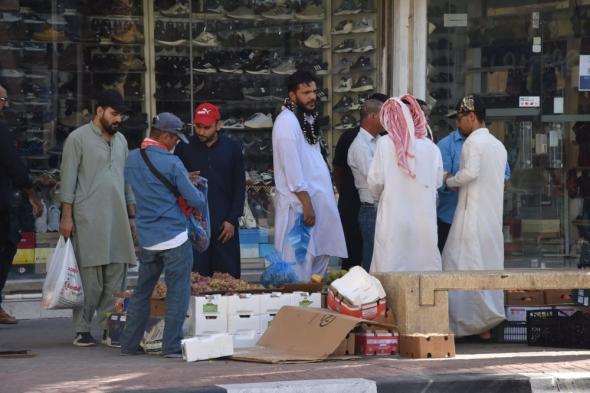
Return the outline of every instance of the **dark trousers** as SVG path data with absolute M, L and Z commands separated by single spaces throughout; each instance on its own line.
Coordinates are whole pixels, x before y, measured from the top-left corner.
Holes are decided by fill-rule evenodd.
M 350 201 L 345 201 L 341 195 L 338 205 L 341 220 L 343 228 L 344 236 L 348 254 L 348 258 L 342 260 L 342 268 L 347 270 L 354 266 L 358 266 L 361 265 L 363 252 L 362 251 L 363 240 L 358 220 L 358 216 L 360 207 L 360 202 Z
M 444 222 L 437 218 L 438 243 L 438 248 L 442 255 L 442 253 L 448 237 L 451 226 L 452 225 L 445 222 Z
M 2 301 L 1 293 L 4 288 L 7 278 L 12 266 L 13 260 L 17 250 L 17 245 L 20 237 L 17 216 L 8 212 L 2 211 L 0 214 L 0 305 Z
M 202 253 L 193 248 L 193 271 L 205 276 L 210 276 L 216 272 L 227 273 L 236 278 L 240 278 L 241 274 L 240 252 L 239 241 L 239 232 L 236 226 L 234 237 L 226 243 L 222 243 L 217 239 L 221 232 L 212 228 L 210 245 L 206 251 Z

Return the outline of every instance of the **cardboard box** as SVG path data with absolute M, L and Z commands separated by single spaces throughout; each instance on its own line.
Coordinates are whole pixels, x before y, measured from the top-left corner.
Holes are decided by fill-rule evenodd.
M 47 264 L 51 258 L 55 249 L 56 248 L 35 248 L 35 260 L 34 260 L 36 264 Z
M 240 244 L 254 244 L 258 245 L 260 243 L 269 243 L 269 229 L 265 228 L 254 228 L 252 229 L 239 229 Z
M 124 328 L 126 321 L 126 313 L 112 313 L 109 317 L 107 323 L 107 330 L 108 328 L 107 336 L 106 345 L 116 347 L 120 347 L 120 338 Z M 159 318 L 150 317 L 146 326 L 146 332 L 150 331 L 161 319 Z
M 291 306 L 306 307 L 321 308 L 321 293 L 296 292 L 291 293 Z
M 259 251 L 258 244 L 242 244 L 241 242 L 240 247 L 240 257 L 244 259 L 259 258 Z
M 17 249 L 17 251 L 14 257 L 13 261 L 13 265 L 26 264 L 34 264 L 35 262 L 35 248 L 30 248 L 32 249 Z
M 292 299 L 291 294 L 282 293 L 278 292 L 274 292 L 270 293 L 264 294 L 259 294 L 260 304 L 260 314 L 273 314 L 273 317 L 284 306 L 291 305 Z
M 44 233 L 37 233 L 35 239 L 35 248 L 54 248 L 56 247 L 60 237 L 60 234 L 57 232 L 48 232 Z
M 262 334 L 254 332 L 244 332 L 240 333 L 231 335 L 232 337 L 234 349 L 239 349 L 250 348 L 255 347 L 257 343 L 262 336 Z
M 548 309 L 557 309 L 563 312 L 569 316 L 573 315 L 578 309 L 574 306 L 557 306 L 553 307 L 543 306 L 538 306 L 534 307 L 528 306 L 507 306 L 505 310 L 506 310 L 506 321 L 522 322 L 526 322 L 527 311 L 534 311 Z
M 228 316 L 228 321 L 227 332 L 231 334 L 236 334 L 244 332 L 250 332 L 261 333 L 261 315 L 247 315 L 242 314 L 240 315 L 232 315 Z
M 35 238 L 35 233 L 33 232 L 23 232 L 20 234 L 21 238 L 17 246 L 17 249 L 33 249 L 36 247 Z
M 545 305 L 545 298 L 543 290 L 531 290 L 529 291 L 505 291 L 505 304 L 507 305 L 516 306 L 520 305 L 522 306 Z
M 560 234 L 560 219 L 522 219 L 522 232 L 525 233 L 555 234 L 555 233 Z
M 260 317 L 260 326 L 259 331 L 260 333 L 264 333 L 270 326 L 272 322 L 276 315 L 276 313 L 271 313 L 269 314 L 261 314 Z
M 182 355 L 184 360 L 188 362 L 211 359 L 230 356 L 234 353 L 232 337 L 226 333 L 212 334 L 214 335 L 192 337 L 181 340 Z
M 455 348 L 454 335 L 450 334 L 446 335 L 442 334 L 422 335 L 417 334 L 415 335 L 401 335 L 399 341 L 399 352 L 401 357 L 414 358 L 448 358 L 455 357 Z
M 342 342 L 358 325 L 365 324 L 370 327 L 375 326 L 389 330 L 394 328 L 393 326 L 360 319 L 334 312 L 326 309 L 285 306 L 279 312 L 268 329 L 263 335 L 255 348 L 236 352 L 232 359 L 268 363 L 301 362 L 315 362 L 324 360 L 331 356 L 340 346 Z
M 366 329 L 361 327 L 359 330 L 355 331 L 355 343 L 356 353 L 369 356 L 376 355 L 393 355 L 399 353 L 399 335 L 395 332 L 382 329 Z
M 228 310 L 228 316 L 239 315 L 245 315 L 260 314 L 261 306 L 261 300 L 260 295 L 256 294 L 246 293 L 241 293 L 239 294 L 227 296 Z
M 228 320 L 227 297 L 217 294 L 213 295 L 197 296 L 191 297 L 188 313 L 189 318 L 188 323 L 188 329 L 189 335 L 205 335 L 217 333 L 227 333 L 228 329 Z
M 328 308 L 339 313 L 352 316 L 354 317 L 372 320 L 379 316 L 385 316 L 386 307 L 386 298 L 380 299 L 376 302 L 371 303 L 360 306 L 354 306 L 344 297 L 339 294 L 336 289 L 331 287 L 328 289 L 327 300 L 327 304 Z
M 276 252 L 276 250 L 274 246 L 274 244 L 264 243 L 260 244 L 259 245 L 259 256 L 263 258 L 275 252 Z
M 571 290 L 545 290 L 544 292 L 545 300 L 545 304 L 551 305 L 554 304 L 569 304 L 573 303 L 573 299 Z
M 165 317 L 166 311 L 166 306 L 165 299 L 159 299 L 151 298 L 150 301 L 150 316 L 153 317 Z
M 349 333 L 332 354 L 333 357 L 338 356 L 351 356 L 356 354 L 355 350 L 356 346 L 355 339 L 356 341 L 355 333 Z

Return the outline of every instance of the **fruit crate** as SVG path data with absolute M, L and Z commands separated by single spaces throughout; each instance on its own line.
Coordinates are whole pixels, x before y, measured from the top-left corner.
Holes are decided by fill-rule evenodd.
M 524 321 L 505 321 L 494 328 L 492 333 L 494 338 L 494 342 L 499 343 L 527 343 L 527 323 Z
M 574 314 L 569 316 L 559 310 L 553 309 L 541 310 L 527 311 L 527 340 L 529 345 L 535 346 L 554 347 L 569 348 L 590 349 L 590 313 L 579 311 Z

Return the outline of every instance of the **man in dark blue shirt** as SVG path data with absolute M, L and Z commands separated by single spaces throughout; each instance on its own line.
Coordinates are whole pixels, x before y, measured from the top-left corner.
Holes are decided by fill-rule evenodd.
M 194 122 L 194 135 L 189 138 L 189 144 L 178 145 L 175 152 L 180 158 L 189 172 L 199 172 L 200 176 L 208 179 L 208 198 L 211 227 L 211 240 L 209 248 L 202 254 L 194 250 L 194 260 L 193 271 L 209 276 L 216 272 L 228 273 L 239 279 L 241 273 L 240 264 L 239 231 L 238 219 L 243 213 L 245 197 L 245 182 L 244 161 L 240 144 L 218 133 L 222 125 L 219 110 L 216 106 L 209 103 L 205 103 L 198 106 L 195 111 Z

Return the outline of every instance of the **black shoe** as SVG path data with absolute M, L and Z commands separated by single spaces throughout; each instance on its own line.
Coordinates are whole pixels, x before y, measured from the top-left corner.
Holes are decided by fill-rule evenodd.
M 369 71 L 373 69 L 370 58 L 364 56 L 360 56 L 354 64 L 350 66 L 350 71 L 353 72 L 364 72 Z
M 96 341 L 89 332 L 78 332 L 73 342 L 73 345 L 83 347 L 96 346 Z

